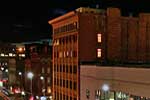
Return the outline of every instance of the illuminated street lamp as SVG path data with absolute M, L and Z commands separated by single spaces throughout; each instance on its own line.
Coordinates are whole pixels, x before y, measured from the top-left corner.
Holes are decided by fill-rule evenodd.
M 109 91 L 109 85 L 107 84 L 103 84 L 102 89 L 102 90 L 106 92 Z
M 32 72 L 28 72 L 27 75 L 27 76 L 31 81 L 31 86 L 30 84 L 31 88 L 30 86 L 31 92 L 32 95 L 32 81 L 34 74 Z
M 42 76 L 39 78 L 42 80 L 44 80 L 44 77 Z
M 21 76 L 22 74 L 22 72 L 17 73 Z
M 8 72 L 8 69 L 6 69 L 5 72 Z
M 104 100 L 106 100 L 108 97 L 109 85 L 107 84 L 103 84 L 102 87 L 102 89 L 104 93 Z
M 22 80 L 22 72 L 17 73 L 19 74 L 20 78 L 20 89 L 22 89 L 22 82 L 21 84 Z
M 43 84 L 42 91 L 44 94 L 45 97 L 45 83 L 44 76 L 40 76 L 41 81 L 42 79 Z

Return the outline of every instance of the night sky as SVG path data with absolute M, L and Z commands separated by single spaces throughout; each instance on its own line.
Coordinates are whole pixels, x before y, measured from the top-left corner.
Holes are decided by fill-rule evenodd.
M 48 26 L 48 20 L 52 19 L 58 16 L 60 16 L 70 11 L 82 6 L 85 7 L 94 7 L 98 4 L 100 8 L 115 7 L 120 7 L 122 11 L 122 15 L 127 15 L 131 12 L 136 16 L 138 12 L 150 12 L 150 5 L 149 0 L 100 0 L 42 0 L 34 2 L 32 1 L 24 0 L 16 1 L 12 0 L 10 1 L 6 1 L 2 3 L 0 3 L 0 40 L 6 42 L 21 42 L 35 40 L 43 39 L 47 38 L 51 38 L 51 28 L 49 24 Z

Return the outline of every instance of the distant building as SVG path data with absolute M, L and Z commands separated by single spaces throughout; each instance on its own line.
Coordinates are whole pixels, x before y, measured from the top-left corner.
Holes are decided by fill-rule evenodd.
M 102 67 L 111 65 L 111 67 L 116 67 L 115 71 L 118 71 L 120 69 L 117 66 L 123 67 L 132 64 L 138 65 L 139 64 L 144 64 L 149 65 L 149 42 L 150 38 L 149 37 L 150 29 L 149 31 L 150 25 L 150 15 L 148 14 L 140 13 L 138 18 L 132 17 L 125 17 L 121 16 L 121 11 L 117 8 L 107 8 L 107 11 L 98 9 L 88 8 L 81 7 L 73 11 L 67 13 L 57 18 L 53 19 L 49 21 L 53 28 L 53 87 L 53 96 L 54 100 L 86 100 L 82 96 L 87 89 L 80 87 L 87 83 L 81 84 L 82 80 L 80 75 L 84 73 L 81 72 L 82 68 L 82 65 L 89 65 L 93 64 Z M 122 90 L 125 92 L 124 88 L 133 88 L 131 87 L 127 87 L 122 84 Z M 93 72 L 87 71 L 90 77 L 95 71 Z M 100 86 L 104 81 L 103 78 L 102 81 L 98 81 Z M 142 92 L 136 94 L 138 95 L 142 96 Z M 140 73 L 138 73 L 132 78 L 136 80 L 135 76 Z M 115 92 L 120 90 L 114 89 Z M 126 71 L 134 71 L 129 69 Z M 92 97 L 94 94 L 92 89 L 92 91 Z M 145 95 L 145 97 L 149 97 L 149 95 Z M 141 65 L 140 68 L 145 66 Z M 135 67 L 134 65 L 129 67 Z M 103 68 L 102 71 L 106 71 Z M 149 71 L 145 69 L 145 72 Z M 110 76 L 106 77 L 110 79 Z M 122 75 L 121 78 L 125 78 Z M 138 88 L 137 91 L 141 91 Z M 93 100 L 93 98 L 92 98 L 88 100 Z M 99 73 L 95 75 L 100 75 Z M 129 82 L 132 83 L 130 79 Z M 92 84 L 92 80 L 91 82 L 92 85 L 96 85 Z M 129 92 L 132 94 L 132 91 Z M 100 68 L 96 70 L 100 70 Z M 141 82 L 137 83 L 138 84 Z M 91 88 L 93 87 L 88 87 Z M 120 89 L 121 92 L 121 88 Z
M 0 74 L 1 72 L 0 77 L 0 81 L 2 85 L 2 86 L 7 87 L 8 85 L 10 86 L 15 84 L 16 82 L 16 56 L 17 58 L 16 51 L 16 46 L 9 43 L 2 43 L 1 41 L 0 46 Z
M 30 80 L 27 76 L 28 71 L 29 72 L 32 72 L 34 76 L 33 77 L 32 82 L 33 88 L 33 92 L 32 90 L 33 95 L 38 96 L 42 96 L 44 95 L 49 96 L 51 95 L 52 81 L 52 61 L 51 63 L 52 58 L 51 53 L 52 55 L 52 49 L 50 44 L 49 43 L 49 42 L 34 43 L 30 42 L 31 43 L 26 43 L 25 45 L 26 51 L 25 68 L 25 91 L 29 92 L 30 93 L 31 93 L 31 89 L 30 87 L 31 85 Z

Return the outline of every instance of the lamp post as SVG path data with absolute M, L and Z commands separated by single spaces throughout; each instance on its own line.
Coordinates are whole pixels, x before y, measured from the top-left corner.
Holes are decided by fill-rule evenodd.
M 22 72 L 17 73 L 19 74 L 20 78 L 20 89 L 22 89 Z
M 42 79 L 43 84 L 42 91 L 44 94 L 45 97 L 45 81 L 44 76 L 40 76 L 41 81 Z M 43 89 L 43 87 L 44 87 L 44 88 Z
M 109 90 L 109 85 L 108 84 L 104 84 L 102 85 L 102 89 L 104 92 L 104 100 L 107 100 L 108 98 L 108 94 L 107 94 Z
M 34 74 L 32 72 L 28 72 L 27 75 L 27 76 L 31 81 L 30 90 L 31 88 L 31 96 L 32 94 L 32 81 Z

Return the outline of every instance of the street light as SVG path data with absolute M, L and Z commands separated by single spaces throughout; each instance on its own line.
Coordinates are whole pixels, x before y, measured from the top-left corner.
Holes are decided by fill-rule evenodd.
M 32 79 L 34 75 L 32 72 L 28 72 L 27 75 L 27 76 L 31 81 L 31 86 L 30 84 L 31 88 L 30 86 L 31 92 L 32 95 Z
M 104 84 L 102 85 L 102 89 L 104 92 L 104 100 L 108 98 L 109 85 L 108 84 Z
M 22 74 L 22 72 L 17 73 L 21 76 Z
M 22 83 L 22 72 L 17 73 L 19 74 L 20 78 L 20 88 L 22 91 L 22 86 L 23 88 Z
M 41 81 L 42 79 L 43 84 L 42 91 L 44 94 L 45 97 L 45 83 L 44 76 L 40 76 Z

